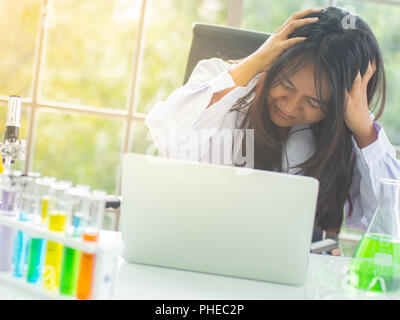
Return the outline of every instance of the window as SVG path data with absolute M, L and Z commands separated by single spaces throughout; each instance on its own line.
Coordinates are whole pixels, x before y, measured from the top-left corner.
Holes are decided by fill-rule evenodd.
M 0 40 L 2 51 L 0 62 L 0 114 L 4 120 L 8 95 L 16 94 L 23 97 L 22 126 L 21 138 L 27 141 L 27 156 L 25 162 L 16 164 L 13 168 L 25 171 L 35 171 L 62 179 L 70 180 L 75 184 L 87 184 L 94 188 L 104 189 L 109 193 L 119 193 L 119 166 L 122 153 L 128 151 L 145 152 L 150 145 L 150 141 L 146 141 L 147 129 L 143 122 L 145 115 L 157 100 L 163 99 L 183 81 L 185 64 L 180 63 L 187 59 L 190 45 L 192 23 L 196 21 L 225 24 L 227 18 L 228 0 L 100 0 L 96 1 L 66 0 L 5 0 L 0 2 Z M 4 121 L 0 125 L 1 133 L 4 137 Z
M 277 28 L 282 25 L 285 20 L 293 13 L 300 10 L 311 7 L 324 7 L 327 0 L 304 0 L 302 1 L 294 0 L 272 1 L 265 2 L 246 0 L 244 4 L 242 23 L 242 28 L 264 32 L 272 33 Z
M 43 175 L 53 176 L 87 185 L 106 190 L 112 194 L 116 187 L 116 178 L 118 173 L 122 138 L 122 131 L 125 125 L 121 119 L 112 119 L 105 117 L 97 117 L 75 113 L 64 113 L 47 110 L 40 110 L 37 115 L 36 128 L 36 139 L 34 149 L 33 171 L 39 172 Z
M 138 99 L 136 104 L 138 112 L 147 113 L 153 106 L 156 102 L 164 99 L 176 88 L 182 84 L 184 77 L 185 69 L 191 42 L 192 30 L 192 23 L 200 21 L 208 23 L 222 24 L 226 24 L 227 8 L 225 0 L 188 1 L 180 0 L 167 1 L 163 0 L 153 0 L 148 2 L 148 9 L 146 13 L 145 36 L 143 58 L 138 82 L 139 86 Z
M 36 33 L 38 28 L 41 6 L 41 0 L 22 0 L 18 1 L 0 1 L 0 46 L 1 50 L 0 69 L 0 95 L 9 95 L 14 94 L 26 97 L 30 94 L 33 73 Z
M 382 124 L 391 142 L 396 145 L 400 145 L 400 91 L 397 89 L 400 82 L 400 35 L 398 31 L 400 28 L 400 22 L 398 18 L 400 15 L 400 2 L 396 5 L 384 3 L 376 3 L 357 1 L 349 1 L 337 1 L 335 5 L 346 8 L 354 13 L 360 15 L 371 27 L 380 45 L 384 61 L 387 80 L 387 92 L 385 109 L 381 117 L 378 122 Z
M 395 31 L 400 27 L 397 17 L 400 13 L 400 7 L 395 0 L 380 1 L 346 0 L 285 0 L 279 1 L 231 0 L 33 0 L 2 0 L 0 4 L 0 40 L 2 57 L 0 61 L 0 113 L 5 119 L 5 108 L 8 96 L 15 94 L 23 96 L 22 137 L 27 141 L 27 157 L 25 163 L 17 163 L 15 168 L 25 171 L 38 171 L 44 174 L 106 190 L 110 193 L 119 193 L 119 165 L 122 153 L 129 151 L 145 153 L 151 145 L 146 127 L 143 122 L 145 115 L 157 101 L 165 99 L 172 91 L 182 83 L 188 56 L 192 32 L 191 27 L 194 22 L 205 22 L 270 32 L 280 25 L 292 13 L 303 8 L 329 5 L 350 6 L 370 23 L 380 42 L 385 60 L 388 79 L 387 106 L 383 116 L 380 120 L 392 142 L 400 145 L 399 125 L 400 113 L 397 103 L 400 99 L 400 92 L 395 88 L 400 79 L 400 39 Z M 0 134 L 4 136 L 4 123 L 0 122 Z
M 127 14 L 127 10 L 140 11 L 140 1 L 99 0 L 93 1 L 69 0 L 52 0 L 48 15 L 54 15 L 50 20 L 44 58 L 43 78 L 40 88 L 40 98 L 46 101 L 48 100 L 73 104 L 115 109 L 125 109 L 129 86 L 129 78 L 132 67 L 132 59 L 135 41 L 137 40 L 137 28 L 138 14 L 132 15 Z

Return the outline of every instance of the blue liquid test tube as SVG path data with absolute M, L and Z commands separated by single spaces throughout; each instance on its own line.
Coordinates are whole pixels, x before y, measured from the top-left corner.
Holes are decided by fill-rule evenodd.
M 34 178 L 29 176 L 24 175 L 20 177 L 19 190 L 19 206 L 20 212 L 18 221 L 29 221 L 31 217 L 32 213 L 33 203 L 34 199 L 33 192 L 34 182 Z M 18 277 L 22 277 L 25 275 L 26 267 L 26 259 L 29 240 L 28 233 L 21 231 L 17 231 L 14 241 L 13 268 L 14 269 L 13 276 Z
M 35 184 L 37 179 L 40 178 L 41 174 L 37 172 L 31 172 L 33 171 L 29 172 L 27 176 L 33 179 L 33 181 L 31 185 L 31 199 L 30 206 L 27 210 L 29 213 L 29 221 L 33 220 L 32 219 L 32 215 L 34 214 L 35 210 Z M 31 241 L 29 235 L 27 238 L 27 246 L 25 252 L 24 263 L 27 267 L 29 253 L 30 245 Z
M 14 242 L 14 260 L 13 258 L 14 271 L 13 276 L 18 277 L 22 277 L 25 275 L 26 263 L 26 253 L 28 248 L 29 238 L 26 232 L 21 231 L 17 231 Z M 21 211 L 19 218 L 20 221 L 29 221 L 27 213 Z

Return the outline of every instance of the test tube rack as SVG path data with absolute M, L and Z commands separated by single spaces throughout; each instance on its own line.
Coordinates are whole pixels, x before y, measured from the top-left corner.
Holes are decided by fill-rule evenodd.
M 0 226 L 10 227 L 18 231 L 26 232 L 30 238 L 40 238 L 48 241 L 52 241 L 60 243 L 64 246 L 91 254 L 100 255 L 106 252 L 109 254 L 107 261 L 108 265 L 108 283 L 104 293 L 99 299 L 113 299 L 113 288 L 117 273 L 118 268 L 121 261 L 122 243 L 120 232 L 112 231 L 100 231 L 99 242 L 89 242 L 85 241 L 80 237 L 69 237 L 60 232 L 50 231 L 43 225 L 38 225 L 28 221 L 19 221 L 16 217 L 0 216 Z M 0 283 L 28 293 L 40 299 L 76 300 L 76 297 L 62 294 L 56 291 L 47 290 L 39 283 L 34 284 L 29 282 L 24 278 L 20 278 L 13 276 L 12 271 L 0 271 Z M 97 264 L 96 260 L 95 273 L 104 268 L 103 266 Z M 95 276 L 95 281 L 99 282 L 100 278 Z M 94 286 L 99 285 L 99 283 L 94 283 Z M 113 264 L 111 271 L 110 264 Z

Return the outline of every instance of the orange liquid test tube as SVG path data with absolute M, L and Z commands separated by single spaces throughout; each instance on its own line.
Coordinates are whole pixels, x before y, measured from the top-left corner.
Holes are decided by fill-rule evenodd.
M 102 224 L 104 213 L 106 192 L 102 190 L 94 190 L 91 194 L 91 201 L 89 213 L 82 236 L 82 239 L 87 242 L 96 243 L 99 241 L 99 231 Z M 77 299 L 84 300 L 88 300 L 93 298 L 93 291 L 95 275 L 96 259 L 96 255 L 92 253 L 87 253 L 82 251 L 81 255 L 78 278 L 76 292 Z
M 82 251 L 81 254 L 79 271 L 77 285 L 76 293 L 76 297 L 81 300 L 88 300 L 92 299 L 93 291 L 94 272 L 95 268 L 96 256 L 97 255 L 88 253 Z M 98 233 L 84 233 L 82 238 L 86 241 L 91 242 L 98 242 Z

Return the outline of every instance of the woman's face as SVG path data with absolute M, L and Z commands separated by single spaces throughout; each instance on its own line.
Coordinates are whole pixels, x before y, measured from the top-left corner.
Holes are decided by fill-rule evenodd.
M 310 124 L 318 122 L 322 120 L 324 116 L 320 105 L 323 104 L 326 108 L 330 95 L 329 89 L 327 85 L 326 79 L 322 78 L 322 101 L 318 101 L 317 92 L 314 83 L 314 71 L 313 66 L 309 64 L 286 80 L 284 80 L 277 85 L 272 87 L 266 97 L 267 101 L 268 111 L 271 119 L 276 126 L 285 128 L 299 125 Z

